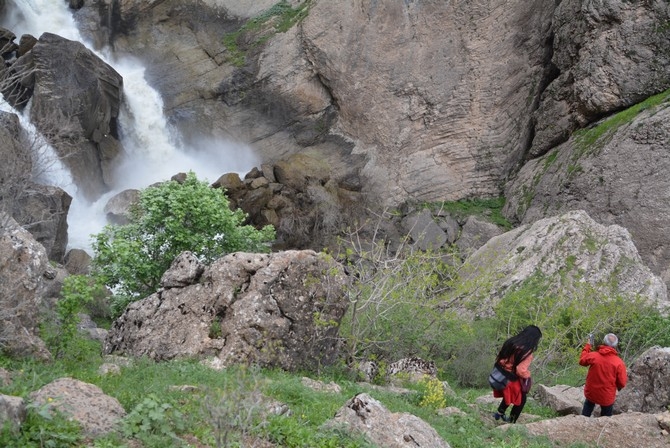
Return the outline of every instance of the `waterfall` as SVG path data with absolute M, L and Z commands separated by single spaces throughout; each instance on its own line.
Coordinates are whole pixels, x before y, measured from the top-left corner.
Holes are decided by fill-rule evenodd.
M 38 37 L 46 31 L 82 43 L 117 71 L 123 78 L 124 88 L 122 105 L 119 118 L 120 137 L 125 153 L 119 164 L 117 179 L 111 191 L 93 203 L 86 201 L 79 192 L 73 182 L 62 179 L 66 170 L 62 165 L 57 178 L 50 171 L 41 182 L 61 187 L 74 198 L 68 215 L 69 241 L 68 248 L 81 248 L 90 252 L 90 235 L 99 232 L 106 223 L 103 208 L 110 197 L 125 189 L 132 188 L 143 188 L 155 182 L 166 180 L 178 172 L 194 171 L 200 180 L 214 181 L 222 174 L 228 172 L 245 172 L 260 163 L 252 149 L 242 144 L 206 138 L 201 139 L 197 148 L 185 147 L 174 129 L 170 128 L 163 112 L 163 103 L 160 94 L 148 84 L 144 76 L 145 68 L 137 60 L 130 58 L 116 58 L 109 49 L 99 52 L 83 39 L 64 0 L 9 0 L 2 25 L 17 35 L 28 34 Z M 29 132 L 34 133 L 34 128 L 28 122 L 28 113 L 21 114 L 21 121 Z M 55 157 L 54 150 L 43 153 Z

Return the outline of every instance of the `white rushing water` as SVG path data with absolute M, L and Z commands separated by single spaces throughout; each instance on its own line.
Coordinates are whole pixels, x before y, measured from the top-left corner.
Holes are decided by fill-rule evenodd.
M 196 148 L 184 147 L 174 129 L 170 128 L 163 112 L 163 102 L 159 93 L 148 84 L 144 76 L 145 68 L 137 61 L 129 58 L 117 59 L 106 50 L 102 53 L 95 51 L 81 36 L 65 0 L 10 0 L 7 5 L 8 13 L 1 25 L 18 35 L 30 34 L 38 38 L 44 31 L 83 43 L 117 71 L 123 77 L 124 97 L 119 119 L 121 138 L 125 153 L 119 165 L 112 191 L 93 203 L 87 202 L 78 191 L 67 169 L 58 161 L 51 162 L 56 169 L 45 172 L 39 182 L 61 187 L 73 197 L 68 219 L 69 231 L 69 248 L 82 248 L 90 252 L 90 235 L 99 232 L 106 223 L 103 211 L 104 206 L 110 197 L 125 189 L 132 188 L 143 188 L 153 183 L 168 179 L 178 172 L 194 171 L 201 180 L 215 181 L 221 174 L 228 172 L 243 173 L 258 165 L 259 161 L 250 147 L 237 143 L 219 140 L 203 138 Z M 28 132 L 35 133 L 34 127 L 29 123 L 25 111 L 20 120 Z M 41 152 L 47 157 L 55 157 L 55 152 L 50 148 Z M 12 108 L 6 104 L 1 107 Z

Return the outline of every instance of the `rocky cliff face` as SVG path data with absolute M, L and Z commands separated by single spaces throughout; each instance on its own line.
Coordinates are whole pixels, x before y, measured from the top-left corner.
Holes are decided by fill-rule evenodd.
M 436 200 L 500 194 L 500 186 L 510 171 L 522 158 L 532 136 L 532 114 L 549 72 L 553 0 L 535 0 L 531 3 L 498 1 L 457 4 L 438 2 L 413 2 L 406 5 L 332 1 L 310 2 L 304 20 L 284 32 L 273 31 L 267 43 L 257 46 L 259 31 L 242 32 L 236 44 L 246 51 L 246 60 L 240 68 L 230 63 L 232 50 L 222 44 L 226 36 L 238 31 L 247 16 L 225 2 L 211 2 L 213 9 L 187 7 L 183 2 L 121 2 L 112 12 L 101 2 L 90 2 L 107 19 L 109 41 L 118 49 L 139 55 L 148 63 L 150 80 L 166 96 L 166 107 L 174 122 L 189 134 L 223 134 L 250 141 L 270 160 L 308 148 L 323 158 L 358 167 L 366 178 L 366 188 L 387 202 L 398 203 L 406 199 Z M 364 162 L 351 154 L 365 154 Z M 349 144 L 335 137 L 342 135 Z

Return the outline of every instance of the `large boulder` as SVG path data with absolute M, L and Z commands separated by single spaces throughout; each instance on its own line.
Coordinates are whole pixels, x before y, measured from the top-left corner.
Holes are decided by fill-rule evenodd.
M 668 148 L 670 144 L 670 104 L 665 102 L 655 107 L 642 107 L 611 117 L 582 135 L 577 135 L 545 156 L 529 162 L 522 168 L 514 180 L 507 185 L 505 195 L 508 200 L 503 213 L 514 222 L 530 223 L 538 219 L 576 209 L 583 209 L 595 220 L 605 225 L 618 224 L 629 231 L 643 261 L 666 282 L 670 284 L 670 185 Z
M 642 354 L 628 367 L 629 381 L 626 387 L 620 392 L 617 398 L 617 407 L 623 411 L 633 411 L 651 413 L 659 413 L 667 410 L 670 405 L 670 348 L 653 347 Z
M 38 336 L 40 322 L 39 313 L 44 307 L 44 294 L 48 284 L 47 277 L 52 277 L 56 275 L 50 267 L 46 252 L 43 246 L 35 241 L 31 234 L 26 231 L 11 218 L 0 216 L 0 220 L 5 223 L 4 228 L 0 235 L 0 302 L 0 346 L 4 352 L 16 357 L 26 357 L 31 356 L 42 359 L 50 359 L 51 356 L 44 343 Z
M 536 393 L 534 394 L 537 400 L 543 405 L 549 408 L 560 415 L 570 415 L 568 414 L 580 415 L 584 403 L 583 387 L 575 387 L 563 385 L 547 386 L 539 383 L 535 389 Z
M 59 156 L 70 170 L 81 192 L 90 199 L 98 198 L 108 188 L 104 180 L 110 178 L 111 163 L 120 150 L 117 121 L 122 95 L 122 78 L 116 71 L 80 42 L 72 41 L 51 33 L 43 33 L 30 51 L 13 63 L 11 69 L 16 75 L 25 79 L 24 86 L 31 94 L 30 118 L 37 128 L 51 143 Z M 54 96 L 54 89 L 60 93 Z
M 57 187 L 29 183 L 20 198 L 15 201 L 13 215 L 17 222 L 32 234 L 35 239 L 45 247 L 50 260 L 60 263 L 64 261 L 68 239 L 68 227 L 67 218 L 72 198 L 67 192 Z
M 100 436 L 117 429 L 118 425 L 126 412 L 119 402 L 113 397 L 107 395 L 97 386 L 71 378 L 60 378 L 31 393 L 29 397 L 31 404 L 39 408 L 43 408 L 49 413 L 56 410 L 69 418 L 78 422 L 87 436 Z
M 104 344 L 104 352 L 137 356 L 147 356 L 158 361 L 182 357 L 214 357 L 212 364 L 222 366 L 239 363 L 254 363 L 265 366 L 276 366 L 287 370 L 310 369 L 333 362 L 338 352 L 337 336 L 339 323 L 349 305 L 343 291 L 348 281 L 343 267 L 326 255 L 307 250 L 262 254 L 234 253 L 222 257 L 203 270 L 191 253 L 185 253 L 178 257 L 163 278 L 163 289 L 145 299 L 132 303 L 114 323 Z
M 661 310 L 667 310 L 669 305 L 666 285 L 643 264 L 628 232 L 618 225 L 604 226 L 594 221 L 584 211 L 578 210 L 558 216 L 538 220 L 492 238 L 465 261 L 466 265 L 462 270 L 464 280 L 472 282 L 471 289 L 481 301 L 476 311 L 481 315 L 491 315 L 498 300 L 510 291 L 537 275 L 541 275 L 545 283 L 543 289 L 545 294 L 578 290 L 586 285 L 592 289 L 590 295 L 597 291 L 608 297 L 617 296 L 633 300 L 640 297 Z
M 665 25 L 670 19 L 670 11 L 663 2 L 629 2 L 625 0 L 565 0 L 558 3 L 553 22 L 554 37 L 552 63 L 556 66 L 558 77 L 552 81 L 544 92 L 538 109 L 534 114 L 536 118 L 535 134 L 530 152 L 531 157 L 540 155 L 567 139 L 574 130 L 581 128 L 605 115 L 618 111 L 670 87 L 670 74 L 667 69 L 670 62 L 670 31 Z

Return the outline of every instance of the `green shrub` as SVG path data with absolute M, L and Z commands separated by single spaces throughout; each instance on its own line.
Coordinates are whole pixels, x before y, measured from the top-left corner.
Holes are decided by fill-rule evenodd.
M 0 446 L 8 448 L 60 448 L 79 447 L 82 439 L 81 428 L 78 423 L 66 417 L 48 405 L 39 406 L 28 404 L 26 419 L 19 428 L 4 425 L 0 433 Z
M 150 394 L 143 399 L 122 421 L 122 433 L 127 437 L 135 438 L 142 441 L 147 446 L 153 446 L 157 447 L 168 446 L 179 446 L 181 443 L 177 436 L 177 432 L 182 432 L 184 429 L 184 419 L 182 413 L 171 404 L 160 400 L 156 395 Z
M 53 355 L 59 357 L 79 345 L 78 325 L 80 321 L 79 313 L 83 311 L 87 304 L 91 302 L 95 296 L 99 296 L 103 287 L 88 276 L 78 275 L 72 275 L 64 279 L 60 297 L 55 304 L 54 315 L 47 318 L 42 326 L 42 336 Z
M 459 325 L 453 325 L 452 330 L 445 333 L 444 337 L 449 340 L 450 355 L 446 363 L 445 370 L 449 377 L 454 379 L 460 387 L 466 387 L 489 388 L 487 379 L 499 349 L 497 335 L 497 321 L 493 319 L 485 319 L 468 323 L 462 320 Z
M 169 267 L 175 257 L 184 251 L 192 251 L 202 262 L 209 262 L 228 253 L 238 251 L 268 252 L 268 245 L 275 237 L 273 226 L 267 226 L 260 230 L 243 224 L 247 216 L 240 209 L 232 211 L 223 190 L 210 188 L 206 182 L 200 182 L 191 171 L 183 182 L 168 181 L 141 191 L 139 202 L 131 211 L 128 224 L 122 226 L 108 225 L 94 238 L 94 274 L 116 293 L 112 300 L 113 315 L 118 316 L 128 303 L 151 294 L 157 290 L 161 276 Z
M 418 356 L 427 359 L 439 358 L 445 355 L 445 331 L 452 322 L 453 313 L 443 307 L 442 292 L 449 287 L 455 275 L 455 270 L 449 262 L 451 258 L 447 254 L 419 251 L 409 246 L 404 246 L 390 255 L 384 243 L 372 244 L 367 251 L 356 245 L 347 255 L 348 270 L 356 280 L 349 293 L 350 304 L 341 324 L 340 333 L 345 343 L 346 357 L 351 361 L 375 359 L 379 361 L 389 360 L 393 361 L 410 356 Z

